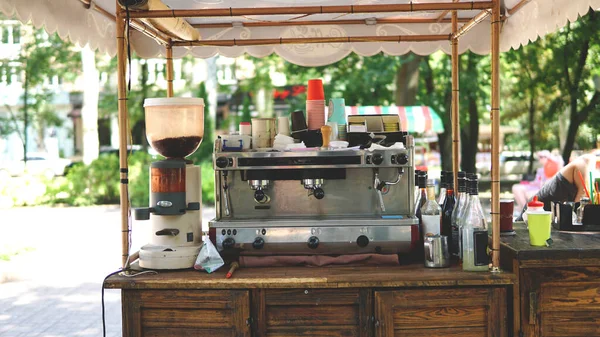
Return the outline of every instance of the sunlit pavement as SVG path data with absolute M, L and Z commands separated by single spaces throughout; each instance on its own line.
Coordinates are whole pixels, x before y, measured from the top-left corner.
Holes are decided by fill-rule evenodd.
M 119 269 L 121 263 L 120 214 L 118 206 L 75 208 L 52 208 L 40 207 L 4 209 L 0 210 L 0 253 L 5 247 L 30 250 L 11 258 L 10 262 L 0 261 L 0 336 L 46 337 L 71 336 L 102 336 L 101 301 L 101 284 L 106 275 Z M 105 290 L 106 319 L 106 336 L 121 336 L 120 290 Z M 145 243 L 144 223 L 133 222 L 132 251 Z M 203 211 L 204 224 L 214 216 L 214 209 L 205 207 Z

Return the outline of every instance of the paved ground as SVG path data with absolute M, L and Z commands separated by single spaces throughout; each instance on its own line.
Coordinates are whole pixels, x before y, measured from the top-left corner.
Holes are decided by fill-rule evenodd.
M 16 251 L 27 249 L 31 251 L 15 256 L 10 262 L 0 261 L 0 337 L 21 336 L 25 337 L 102 336 L 101 303 L 101 284 L 106 275 L 119 269 L 120 263 L 120 212 L 118 206 L 107 207 L 53 208 L 42 207 L 5 209 L 0 211 L 0 255 L 8 250 Z M 106 290 L 105 296 L 107 336 L 121 336 L 120 290 Z M 144 242 L 145 224 L 133 223 L 132 250 L 137 250 Z M 214 217 L 214 209 L 204 207 L 203 218 L 206 227 L 206 222 Z M 481 197 L 485 212 L 489 212 L 489 196 L 482 192 Z
M 106 275 L 119 269 L 120 263 L 120 212 L 117 206 L 104 207 L 64 208 L 17 208 L 0 210 L 0 252 L 9 250 L 16 251 L 27 247 L 30 251 L 16 256 L 8 262 L 0 260 L 0 336 L 46 337 L 71 336 L 102 336 L 101 303 L 101 284 Z M 121 336 L 120 290 L 106 290 L 105 296 L 107 336 Z M 134 223 L 131 248 L 136 251 L 143 242 L 143 228 Z M 203 217 L 206 222 L 213 217 L 214 210 L 205 208 Z

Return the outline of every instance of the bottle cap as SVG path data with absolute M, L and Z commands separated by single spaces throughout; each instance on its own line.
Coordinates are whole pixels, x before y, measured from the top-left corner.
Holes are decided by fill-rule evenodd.
M 534 196 L 532 200 L 527 204 L 528 208 L 535 207 L 543 207 L 544 205 L 544 203 L 540 201 L 538 201 L 538 196 Z

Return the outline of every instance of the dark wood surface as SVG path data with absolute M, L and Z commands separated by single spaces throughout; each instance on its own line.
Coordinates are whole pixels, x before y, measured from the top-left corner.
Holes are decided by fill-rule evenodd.
M 503 254 L 504 259 L 512 256 L 520 261 L 529 260 L 557 260 L 556 262 L 568 265 L 574 261 L 565 261 L 569 259 L 575 260 L 587 258 L 596 258 L 600 263 L 600 232 L 589 232 L 583 233 L 558 231 L 553 228 L 551 234 L 553 242 L 550 247 L 539 247 L 530 245 L 528 230 L 523 222 L 515 222 L 513 226 L 517 235 L 511 236 L 501 236 L 501 246 L 508 250 L 509 254 Z
M 507 336 L 507 300 L 506 287 L 495 287 L 477 288 L 465 287 L 449 289 L 440 288 L 428 289 L 387 290 L 375 291 L 375 328 L 376 336 L 492 336 L 496 337 Z
M 134 277 L 127 277 L 119 275 L 111 276 L 105 284 L 107 288 L 134 289 L 245 289 L 268 288 L 349 288 L 382 287 L 416 287 L 461 286 L 508 285 L 515 283 L 515 274 L 508 272 L 493 273 L 489 272 L 464 272 L 457 266 L 446 268 L 436 269 L 426 268 L 422 265 L 410 265 L 406 266 L 371 266 L 349 267 L 345 266 L 325 267 L 309 267 L 241 268 L 236 270 L 232 278 L 226 280 L 225 275 L 228 269 L 224 266 L 210 275 L 203 271 L 190 270 L 180 271 L 161 271 L 156 275 L 142 275 Z

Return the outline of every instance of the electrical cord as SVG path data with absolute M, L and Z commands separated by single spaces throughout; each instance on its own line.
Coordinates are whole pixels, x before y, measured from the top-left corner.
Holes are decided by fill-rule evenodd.
M 105 303 L 104 299 L 105 287 L 106 280 L 110 277 L 117 274 L 124 272 L 122 276 L 129 277 L 134 277 L 146 274 L 150 274 L 155 275 L 159 273 L 153 270 L 143 271 L 130 275 L 126 273 L 132 271 L 131 269 L 122 269 L 111 273 L 107 275 L 104 279 L 102 283 L 101 303 L 102 309 L 102 319 L 103 337 L 107 337 L 106 336 Z

